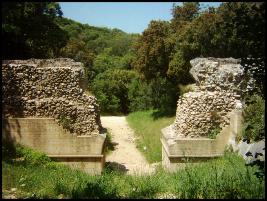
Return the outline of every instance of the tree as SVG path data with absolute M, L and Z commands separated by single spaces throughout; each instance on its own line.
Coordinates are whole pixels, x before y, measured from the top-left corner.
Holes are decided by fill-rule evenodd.
M 126 34 L 123 32 L 119 30 L 115 29 L 113 29 L 111 34 L 113 35 L 111 40 L 108 40 L 108 46 L 112 48 L 111 54 L 115 56 L 124 56 L 132 47 L 132 45 L 137 38 L 139 36 L 135 34 Z
M 120 61 L 121 57 L 115 56 L 112 55 L 112 48 L 105 48 L 103 52 L 97 55 L 97 56 L 94 61 L 93 65 L 93 69 L 96 73 L 97 74 L 102 73 L 107 70 L 110 69 L 120 68 L 121 66 L 121 65 Z
M 218 32 L 216 36 L 217 43 L 221 43 L 221 49 L 223 49 L 224 55 L 226 57 L 231 56 L 235 58 L 242 58 L 242 65 L 245 66 L 245 70 L 252 73 L 257 85 L 257 90 L 259 90 L 261 95 L 265 97 L 265 2 L 230 2 L 228 3 L 223 3 L 218 9 L 218 13 L 221 17 L 221 21 L 218 22 L 217 26 Z
M 168 40 L 171 48 L 171 53 L 170 51 L 169 59 L 170 59 L 167 71 L 167 76 L 175 81 L 176 85 L 181 84 L 187 84 L 194 81 L 189 73 L 191 66 L 189 61 L 195 57 L 198 53 L 198 49 L 197 45 L 194 41 L 195 33 L 194 35 L 194 30 L 191 30 L 192 22 L 200 15 L 199 11 L 200 7 L 198 2 L 185 2 L 180 6 L 173 5 L 172 11 L 171 28 L 171 33 Z
M 192 6 L 185 9 L 183 3 L 183 7 L 175 7 L 173 14 L 173 18 L 171 21 L 173 44 L 174 42 L 173 49 L 171 53 L 169 67 L 167 73 L 169 76 L 174 77 L 180 82 L 184 84 L 190 82 L 190 76 L 188 72 L 191 67 L 189 61 L 196 57 L 228 57 L 241 58 L 242 62 L 246 70 L 252 72 L 257 85 L 263 95 L 265 80 L 265 67 L 264 63 L 265 55 L 265 20 L 264 16 L 265 14 L 264 3 L 230 2 L 226 3 L 222 3 L 217 9 L 208 8 L 202 12 L 197 13 L 197 6 Z M 190 7 L 193 11 L 188 11 Z
M 46 58 L 57 57 L 61 48 L 65 45 L 68 39 L 67 33 L 54 23 L 54 19 L 61 16 L 63 14 L 58 3 L 50 2 L 3 2 L 2 5 L 2 17 L 3 15 L 2 24 L 2 37 L 5 39 L 2 47 L 3 57 L 5 59 L 24 59 L 32 57 L 39 58 Z
M 173 29 L 174 30 L 178 30 L 180 29 L 189 22 L 190 22 L 194 19 L 199 15 L 200 6 L 198 2 L 183 2 L 182 6 L 177 5 L 173 4 L 172 13 L 173 18 L 171 20 L 171 25 Z
M 169 50 L 165 40 L 169 34 L 169 23 L 165 21 L 151 21 L 148 27 L 142 34 L 142 35 L 138 40 L 136 47 L 137 55 L 136 60 L 133 65 L 136 70 L 141 73 L 142 77 L 148 80 L 160 75 L 164 77 L 168 68 L 169 60 Z

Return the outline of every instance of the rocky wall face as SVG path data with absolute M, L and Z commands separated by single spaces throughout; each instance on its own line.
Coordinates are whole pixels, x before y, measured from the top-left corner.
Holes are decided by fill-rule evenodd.
M 179 98 L 177 105 L 176 117 L 175 121 L 171 126 L 174 132 L 175 137 L 207 137 L 209 132 L 217 126 L 222 127 L 229 124 L 229 118 L 227 114 L 234 109 L 243 109 L 242 100 L 243 92 L 252 87 L 253 81 L 244 74 L 244 69 L 240 64 L 240 60 L 229 58 L 225 59 L 207 58 L 197 58 L 190 61 L 192 66 L 190 72 L 196 81 L 194 92 L 185 93 L 182 97 Z
M 7 117 L 51 117 L 56 119 L 61 124 L 72 132 L 78 135 L 84 135 L 99 134 L 101 127 L 99 106 L 96 102 L 96 97 L 85 94 L 82 84 L 84 81 L 84 69 L 81 63 L 68 59 L 61 58 L 59 59 L 53 59 L 41 60 L 37 59 L 25 60 L 13 60 L 3 61 L 2 66 L 2 99 L 3 111 L 2 116 Z

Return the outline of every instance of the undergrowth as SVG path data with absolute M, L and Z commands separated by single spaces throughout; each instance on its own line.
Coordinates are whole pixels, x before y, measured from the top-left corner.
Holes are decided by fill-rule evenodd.
M 265 198 L 265 192 L 264 190 L 265 180 L 258 178 L 255 173 L 259 170 L 257 166 L 246 166 L 242 158 L 235 153 L 226 153 L 223 157 L 199 164 L 193 165 L 188 165 L 185 169 L 172 173 L 167 172 L 159 166 L 155 174 L 144 176 L 133 176 L 109 169 L 105 168 L 102 174 L 93 176 L 78 170 L 74 170 L 64 165 L 59 164 L 51 160 L 43 153 L 21 146 L 16 146 L 16 151 L 14 155 L 6 156 L 2 161 L 2 195 L 8 190 L 14 188 L 18 189 L 14 192 L 17 198 L 71 198 L 75 199 L 84 198 L 160 198 L 164 197 L 181 198 Z M 7 149 L 4 145 L 4 149 Z

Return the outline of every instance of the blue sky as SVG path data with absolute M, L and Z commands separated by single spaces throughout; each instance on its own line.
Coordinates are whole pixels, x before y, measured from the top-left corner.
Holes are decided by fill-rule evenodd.
M 117 28 L 128 33 L 142 33 L 146 29 L 148 25 L 151 20 L 170 20 L 172 16 L 171 15 L 171 10 L 173 2 L 60 2 L 61 9 L 64 17 L 72 19 L 79 22 L 93 26 L 112 28 Z M 206 2 L 201 4 L 206 5 L 208 4 L 212 6 L 216 7 L 221 3 L 215 2 Z M 182 4 L 179 2 L 175 2 L 177 4 Z

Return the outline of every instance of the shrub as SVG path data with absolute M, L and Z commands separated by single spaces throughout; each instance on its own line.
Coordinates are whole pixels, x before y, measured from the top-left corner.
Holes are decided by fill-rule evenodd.
M 150 85 L 152 89 L 153 99 L 153 109 L 158 109 L 161 113 L 166 114 L 175 114 L 176 110 L 177 101 L 178 95 L 178 90 L 175 85 L 174 83 L 173 83 L 169 80 L 167 78 L 157 77 L 151 81 Z
M 242 134 L 243 138 L 249 139 L 253 141 L 257 141 L 265 138 L 264 121 L 265 115 L 264 117 L 265 105 L 265 100 L 261 98 L 261 97 L 257 95 L 252 95 L 247 101 L 247 107 L 245 108 L 243 112 L 244 118 L 244 124 Z
M 132 112 L 137 111 L 154 109 L 158 109 L 160 113 L 165 114 L 174 114 L 176 110 L 176 106 L 178 91 L 173 83 L 167 79 L 162 77 L 158 77 L 153 79 L 148 82 L 140 80 L 134 80 L 129 87 L 129 91 L 128 95 L 130 102 L 130 111 Z
M 137 111 L 148 110 L 153 108 L 152 99 L 152 92 L 150 87 L 148 83 L 144 82 L 143 82 L 139 79 L 134 79 L 129 86 L 128 96 L 130 103 L 129 108 L 131 112 Z

